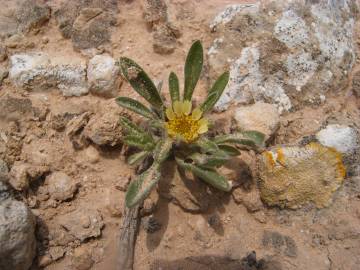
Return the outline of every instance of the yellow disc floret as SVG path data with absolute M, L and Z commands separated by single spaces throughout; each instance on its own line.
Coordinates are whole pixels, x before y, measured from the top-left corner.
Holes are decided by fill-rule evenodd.
M 192 106 L 191 102 L 186 100 L 185 102 L 176 101 L 173 103 L 172 108 L 166 108 L 166 115 L 168 120 L 165 125 L 169 135 L 174 138 L 180 138 L 187 142 L 191 142 L 198 138 L 200 134 L 206 133 L 208 130 L 208 122 L 206 118 L 202 118 L 202 111 L 198 108 L 192 111 Z

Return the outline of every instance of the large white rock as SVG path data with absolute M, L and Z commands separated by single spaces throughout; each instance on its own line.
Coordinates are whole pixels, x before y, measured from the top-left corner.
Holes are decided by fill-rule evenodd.
M 0 181 L 0 258 L 0 269 L 5 270 L 22 270 L 29 269 L 32 263 L 33 257 L 34 259 L 36 249 L 35 232 L 35 218 L 31 212 L 25 204 L 12 198 L 4 183 Z
M 9 76 L 14 85 L 17 87 L 32 91 L 40 91 L 49 90 L 55 88 L 60 90 L 64 96 L 78 96 L 89 93 L 86 80 L 86 64 L 80 61 L 77 63 L 67 63 L 65 59 L 60 63 L 59 63 L 51 58 L 46 54 L 41 52 L 26 54 L 15 54 L 10 57 L 10 65 Z
M 304 0 L 290 1 L 263 1 L 253 4 L 239 4 L 226 7 L 224 11 L 218 14 L 210 24 L 211 29 L 214 40 L 208 51 L 210 77 L 214 79 L 226 70 L 230 70 L 230 82 L 215 107 L 219 111 L 224 111 L 231 105 L 248 104 L 259 101 L 276 104 L 279 113 L 300 108 L 306 104 L 317 104 L 323 101 L 327 94 L 331 91 L 338 90 L 347 85 L 348 75 L 355 61 L 355 54 L 353 32 L 359 9 L 359 2 L 354 0 L 334 1 L 308 1 Z
M 107 55 L 95 55 L 89 62 L 87 73 L 89 87 L 91 92 L 97 95 L 108 97 L 117 97 L 121 83 L 120 70 L 115 61 L 111 56 Z
M 324 129 L 320 130 L 316 135 L 317 140 L 323 145 L 334 148 L 338 151 L 344 154 L 351 154 L 355 152 L 359 147 L 359 141 L 356 130 L 350 127 L 343 125 L 333 124 L 328 126 Z

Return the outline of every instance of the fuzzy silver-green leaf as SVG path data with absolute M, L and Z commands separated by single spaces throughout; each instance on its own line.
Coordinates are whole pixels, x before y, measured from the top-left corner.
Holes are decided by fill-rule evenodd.
M 126 79 L 131 85 L 135 91 L 156 108 L 160 108 L 163 104 L 163 102 L 156 87 L 152 81 L 143 69 L 134 61 L 123 56 L 120 60 L 120 67 L 123 74 Z
M 123 142 L 127 145 L 132 146 L 138 148 L 142 150 L 150 151 L 154 149 L 155 147 L 155 145 L 150 136 L 142 136 L 128 135 L 123 138 Z
M 141 163 L 149 154 L 149 152 L 147 151 L 140 151 L 142 152 L 135 153 L 128 157 L 127 161 L 129 165 L 137 165 Z
M 138 101 L 131 98 L 125 97 L 120 97 L 116 98 L 116 103 L 120 106 L 136 113 L 145 117 L 149 119 L 153 119 L 157 117 L 148 109 L 148 108 Z
M 169 76 L 169 91 L 172 103 L 176 102 L 174 101 L 179 101 L 180 99 L 179 81 L 177 75 L 173 72 L 171 72 Z
M 209 170 L 201 168 L 195 165 L 190 163 L 186 163 L 186 162 L 176 157 L 176 161 L 179 166 L 183 169 L 192 171 L 192 173 L 207 183 L 220 190 L 225 191 L 230 191 L 232 187 L 231 183 L 223 176 L 219 174 L 215 171 L 213 170 Z
M 188 53 L 186 60 L 184 71 L 185 80 L 184 87 L 184 100 L 191 100 L 196 85 L 200 77 L 201 72 L 203 64 L 203 50 L 202 45 L 200 41 L 195 41 L 192 45 Z

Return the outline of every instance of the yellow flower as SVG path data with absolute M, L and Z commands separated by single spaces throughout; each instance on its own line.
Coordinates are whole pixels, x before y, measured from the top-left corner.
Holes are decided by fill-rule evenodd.
M 198 138 L 200 134 L 206 133 L 208 130 L 208 122 L 206 118 L 202 118 L 202 112 L 198 107 L 192 111 L 192 105 L 190 101 L 185 100 L 184 102 L 176 101 L 173 103 L 172 107 L 166 109 L 166 114 L 168 121 L 164 124 L 167 130 L 169 135 L 174 138 L 178 138 L 179 137 L 189 143 L 193 141 Z

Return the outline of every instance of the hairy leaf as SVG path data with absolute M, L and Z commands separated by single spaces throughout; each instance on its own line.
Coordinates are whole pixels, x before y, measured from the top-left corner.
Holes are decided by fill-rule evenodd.
M 201 106 L 201 110 L 205 113 L 211 110 L 214 106 L 221 96 L 229 80 L 229 72 L 224 72 L 217 80 L 214 84 L 212 88 L 210 90 L 206 99 L 202 105 Z
M 139 94 L 153 106 L 156 108 L 160 108 L 163 104 L 163 102 L 156 87 L 152 81 L 146 73 L 137 63 L 130 59 L 123 56 L 120 60 L 120 66 L 123 74 L 126 79 L 131 85 L 138 94 Z
M 138 148 L 142 150 L 149 151 L 153 150 L 155 147 L 155 146 L 154 142 L 150 139 L 149 140 L 149 136 L 140 136 L 128 135 L 123 138 L 123 142 L 128 145 L 131 146 Z
M 215 167 L 218 167 L 225 164 L 229 159 L 229 156 L 224 154 L 224 153 L 217 155 L 216 154 L 210 155 L 196 153 L 190 156 L 190 158 L 194 161 L 196 165 L 203 168 L 207 168 L 211 169 Z
M 120 122 L 121 126 L 129 132 L 129 133 L 140 136 L 148 133 L 146 133 L 146 132 L 137 125 L 134 124 L 131 120 L 126 117 L 121 116 L 120 118 Z
M 138 101 L 135 100 L 127 97 L 119 97 L 117 98 L 116 99 L 116 103 L 120 106 L 132 111 L 145 117 L 151 119 L 156 118 L 156 117 L 148 108 Z
M 220 150 L 224 152 L 230 156 L 237 156 L 241 154 L 239 150 L 236 148 L 230 145 L 222 144 L 221 144 L 217 146 L 221 149 Z
M 184 71 L 185 78 L 184 89 L 184 100 L 191 100 L 193 93 L 193 92 L 198 81 L 200 76 L 203 64 L 203 49 L 200 41 L 195 41 L 192 45 L 188 53 L 186 60 Z
M 223 176 L 212 170 L 207 170 L 199 167 L 193 164 L 184 162 L 183 160 L 176 158 L 176 161 L 178 165 L 182 168 L 187 170 L 191 170 L 193 174 L 214 187 L 223 191 L 230 191 L 232 187 L 231 183 Z
M 219 148 L 216 143 L 204 137 L 201 137 L 194 143 L 198 146 L 205 152 L 209 152 L 211 153 L 218 152 L 219 150 Z
M 173 140 L 169 138 L 165 138 L 167 139 L 160 140 L 156 146 L 155 150 L 154 151 L 154 158 L 155 162 L 160 163 L 160 164 L 166 160 L 169 154 L 172 147 L 173 141 Z
M 128 188 L 125 199 L 126 203 L 126 206 L 130 208 L 141 202 L 148 196 L 150 192 L 155 186 L 161 177 L 160 169 L 160 165 L 158 163 L 154 163 L 149 169 L 138 176 L 135 180 L 131 182 Z
M 135 153 L 130 156 L 129 157 L 127 160 L 128 164 L 131 165 L 137 165 L 143 161 L 149 154 L 149 152 L 147 151 L 140 151 L 142 152 Z
M 173 72 L 171 72 L 169 76 L 169 90 L 172 103 L 179 100 L 180 98 L 179 81 L 177 75 Z
M 218 144 L 224 144 L 229 143 L 236 144 L 240 144 L 255 148 L 258 147 L 262 147 L 264 144 L 265 135 L 263 133 L 256 131 L 247 131 L 243 132 L 239 132 L 231 134 L 216 136 L 214 141 Z

